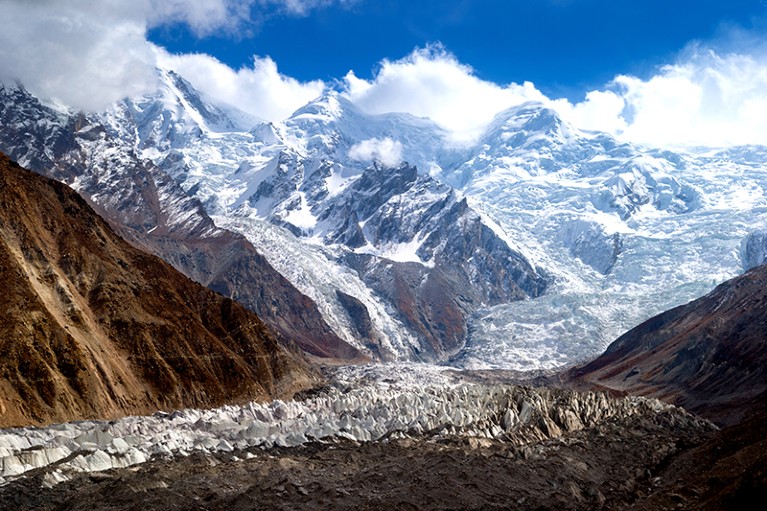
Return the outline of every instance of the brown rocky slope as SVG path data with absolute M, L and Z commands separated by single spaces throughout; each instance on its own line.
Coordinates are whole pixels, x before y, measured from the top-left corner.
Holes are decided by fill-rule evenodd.
M 310 384 L 315 378 L 302 356 L 277 338 L 254 313 L 186 278 L 160 259 L 141 252 L 117 236 L 80 196 L 66 186 L 24 170 L 0 153 L 0 281 L 4 283 L 0 300 L 0 426 L 35 424 L 97 417 L 104 418 L 151 412 L 160 408 L 200 407 L 289 394 Z
M 767 402 L 767 276 L 767 266 L 761 266 L 723 284 L 706 296 L 652 318 L 623 335 L 611 344 L 603 355 L 583 366 L 572 370 L 566 377 L 580 384 L 626 393 L 657 397 L 699 414 L 721 425 L 736 424 Z

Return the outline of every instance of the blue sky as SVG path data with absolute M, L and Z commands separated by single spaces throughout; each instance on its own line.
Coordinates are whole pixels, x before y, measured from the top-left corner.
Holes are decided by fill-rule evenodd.
M 100 111 L 122 98 L 151 93 L 158 88 L 157 67 L 175 70 L 206 95 L 265 120 L 279 122 L 329 88 L 336 89 L 365 113 L 402 112 L 433 119 L 460 141 L 473 141 L 499 112 L 527 101 L 537 101 L 557 110 L 565 120 L 582 129 L 604 131 L 624 140 L 660 147 L 721 146 L 741 144 L 767 144 L 767 5 L 765 0 L 121 0 L 0 0 L 0 19 L 6 21 L 0 35 L 0 81 L 18 81 L 39 97 L 84 111 Z
M 304 81 L 319 79 L 326 81 L 342 77 L 351 69 L 361 78 L 370 78 L 381 59 L 400 59 L 416 48 L 440 41 L 460 61 L 473 67 L 478 78 L 502 84 L 532 80 L 545 94 L 579 100 L 588 91 L 605 84 L 618 74 L 629 74 L 646 77 L 658 66 L 672 61 L 692 41 L 718 41 L 734 29 L 757 31 L 767 28 L 765 2 L 760 0 L 491 0 L 358 0 L 349 4 L 335 3 L 300 14 L 258 10 L 252 23 L 245 23 L 235 31 L 221 30 L 201 36 L 195 34 L 187 23 L 175 23 L 153 28 L 148 38 L 175 53 L 200 52 L 212 55 L 235 68 L 249 65 L 254 55 L 269 56 L 278 63 L 281 72 Z

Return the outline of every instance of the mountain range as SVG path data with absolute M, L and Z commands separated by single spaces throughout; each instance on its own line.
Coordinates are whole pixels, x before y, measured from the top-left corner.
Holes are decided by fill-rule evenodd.
M 501 112 L 476 141 L 460 142 L 430 120 L 402 114 L 368 115 L 339 92 L 328 91 L 281 122 L 270 124 L 206 97 L 175 72 L 158 69 L 158 91 L 122 101 L 101 112 L 83 113 L 33 97 L 19 84 L 0 85 L 0 148 L 40 177 L 0 154 L 0 276 L 7 287 L 0 299 L 0 427 L 250 402 L 237 406 L 3 431 L 0 441 L 2 475 L 0 491 L 13 508 L 36 502 L 46 510 L 59 494 L 89 500 L 80 490 L 87 478 L 92 496 L 128 492 L 122 503 L 135 508 L 137 486 L 156 489 L 158 471 L 173 473 L 157 500 L 186 509 L 200 484 L 187 483 L 190 473 L 204 473 L 205 501 L 251 504 L 267 494 L 288 508 L 311 493 L 327 506 L 379 503 L 381 483 L 403 478 L 419 487 L 441 481 L 431 506 L 446 507 L 454 486 L 477 507 L 508 503 L 509 485 L 515 485 L 516 507 L 611 508 L 742 508 L 765 493 L 764 453 L 767 242 L 764 146 L 672 151 L 644 148 L 572 126 L 544 104 L 526 103 Z M 332 474 L 331 481 L 285 485 L 304 454 L 311 472 Z M 544 371 L 532 383 L 580 389 L 518 387 L 517 372 L 481 370 L 561 368 L 559 372 Z M 355 500 L 338 490 L 340 468 L 361 474 Z M 371 361 L 427 361 L 480 371 L 448 371 L 424 364 L 353 365 Z M 325 386 L 311 363 L 344 365 Z M 267 492 L 252 485 L 255 466 L 275 480 Z M 401 473 L 417 458 L 446 470 L 429 479 L 432 468 Z M 77 473 L 118 469 L 147 462 L 148 467 L 88 476 Z M 292 396 L 310 386 L 300 399 L 257 404 L 252 401 Z M 510 474 L 496 489 L 485 485 L 493 474 Z M 198 457 L 148 460 L 152 454 L 181 455 Z M 464 468 L 478 478 L 466 492 Z M 278 458 L 278 469 L 263 469 L 265 459 Z M 697 416 L 637 394 L 683 406 Z M 252 455 L 258 445 L 276 456 Z
M 441 361 L 468 368 L 549 369 L 596 356 L 617 336 L 651 316 L 705 294 L 716 285 L 764 261 L 767 252 L 765 182 L 763 173 L 753 172 L 767 161 L 765 148 L 747 147 L 676 152 L 644 148 L 572 126 L 543 104 L 526 103 L 501 112 L 474 143 L 459 143 L 432 121 L 403 114 L 369 115 L 339 93 L 328 91 L 280 123 L 263 122 L 195 91 L 193 85 L 173 71 L 158 70 L 160 85 L 155 93 L 123 101 L 102 112 L 84 114 L 38 100 L 16 84 L 0 88 L 0 148 L 31 169 L 72 185 L 131 242 L 162 257 L 191 278 L 243 303 L 313 356 L 328 359 Z

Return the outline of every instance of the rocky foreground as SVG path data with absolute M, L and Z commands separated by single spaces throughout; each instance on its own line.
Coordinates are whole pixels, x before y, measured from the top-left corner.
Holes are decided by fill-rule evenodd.
M 355 374 L 337 376 L 331 385 L 295 401 L 228 407 L 206 412 L 194 410 L 107 422 L 83 422 L 51 427 L 4 431 L 0 438 L 5 484 L 0 487 L 0 509 L 345 509 L 613 509 L 641 503 L 672 481 L 662 474 L 669 463 L 722 435 L 711 423 L 651 398 L 613 398 L 601 393 L 501 384 L 496 382 L 470 383 L 463 377 L 415 366 L 396 370 L 354 368 Z M 704 490 L 680 497 L 690 502 L 707 496 Z
M 50 489 L 40 489 L 40 476 L 16 482 L 3 489 L 1 509 L 150 509 L 183 510 L 228 509 L 530 509 L 542 508 L 577 509 L 616 509 L 643 498 L 662 483 L 657 476 L 664 462 L 690 445 L 702 442 L 707 436 L 690 424 L 670 430 L 667 423 L 674 421 L 673 414 L 664 413 L 653 418 L 643 417 L 631 421 L 611 420 L 597 428 L 585 430 L 531 446 L 517 447 L 501 440 L 481 440 L 450 437 L 429 441 L 406 439 L 358 444 L 346 441 L 256 452 L 249 460 L 244 452 L 214 455 L 199 454 L 179 460 L 155 460 L 135 470 L 123 469 L 77 477 Z

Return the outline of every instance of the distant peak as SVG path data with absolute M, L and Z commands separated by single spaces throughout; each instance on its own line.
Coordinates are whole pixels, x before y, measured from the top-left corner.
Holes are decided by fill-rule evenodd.
M 536 101 L 532 101 L 511 107 L 497 114 L 495 120 L 504 124 L 513 123 L 523 126 L 545 126 L 553 124 L 561 124 L 563 122 L 557 112 L 541 103 Z
M 546 106 L 542 102 L 532 101 L 511 107 L 497 114 L 493 121 L 488 127 L 486 136 L 491 136 L 506 132 L 522 132 L 561 136 L 569 136 L 575 129 L 565 122 L 555 110 Z
M 307 118 L 314 118 L 328 122 L 339 119 L 347 112 L 356 110 L 356 107 L 346 98 L 337 91 L 326 88 L 321 95 L 296 111 L 291 115 L 290 119 Z

